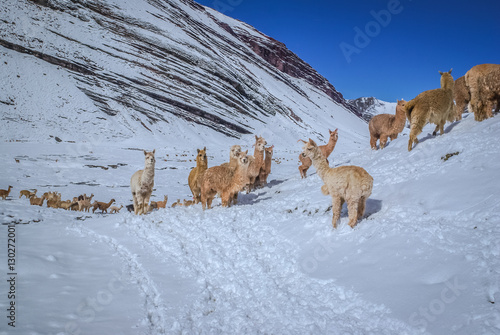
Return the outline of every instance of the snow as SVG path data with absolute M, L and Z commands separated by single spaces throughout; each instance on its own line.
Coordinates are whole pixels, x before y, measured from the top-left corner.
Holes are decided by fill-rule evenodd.
M 0 184 L 15 186 L 10 197 L 0 203 L 1 232 L 0 248 L 7 249 L 7 223 L 17 222 L 16 229 L 18 311 L 15 330 L 2 321 L 0 334 L 69 334 L 73 333 L 168 334 L 491 334 L 500 333 L 499 286 L 500 227 L 498 174 L 500 163 L 497 135 L 500 130 L 500 118 L 494 118 L 478 123 L 468 114 L 462 121 L 448 126 L 446 134 L 432 137 L 433 125 L 426 126 L 414 151 L 407 152 L 407 136 L 402 135 L 383 150 L 371 151 L 366 131 L 356 144 L 350 136 L 341 136 L 330 161 L 332 166 L 351 164 L 362 166 L 374 177 L 374 190 L 368 201 L 365 217 L 354 230 L 347 225 L 347 212 L 345 207 L 337 230 L 331 227 L 330 199 L 320 193 L 321 181 L 311 167 L 309 178 L 301 180 L 297 169 L 300 144 L 287 142 L 275 137 L 267 143 L 275 145 L 275 161 L 268 186 L 248 194 L 240 194 L 240 204 L 224 209 L 217 198 L 213 210 L 203 211 L 200 205 L 162 209 L 139 218 L 123 210 L 118 214 L 99 214 L 72 212 L 29 205 L 28 199 L 18 199 L 19 189 L 37 188 L 39 194 L 49 190 L 62 192 L 63 198 L 94 192 L 96 200 L 105 201 L 115 197 L 118 205 L 132 203 L 128 184 L 131 174 L 143 166 L 143 156 L 130 141 L 94 143 L 89 148 L 76 143 L 39 144 L 31 142 L 2 142 L 0 151 L 4 169 Z M 149 139 L 135 139 L 157 152 L 154 200 L 161 200 L 166 193 L 170 202 L 190 197 L 187 178 L 197 148 L 189 142 L 178 142 L 174 147 Z M 224 162 L 234 139 L 207 142 L 210 166 Z M 238 143 L 250 149 L 254 139 L 249 135 Z M 115 169 L 91 168 L 85 165 L 118 165 Z M 4 293 L 0 301 L 0 309 L 5 311 L 8 303 Z M 6 269 L 6 253 L 0 253 L 0 264 Z M 440 157 L 454 152 L 460 153 L 445 160 Z M 349 134 L 349 124 L 345 124 L 344 133 Z

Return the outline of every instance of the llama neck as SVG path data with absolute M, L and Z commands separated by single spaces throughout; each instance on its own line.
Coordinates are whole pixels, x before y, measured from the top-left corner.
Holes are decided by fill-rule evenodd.
M 143 171 L 142 177 L 142 181 L 149 181 L 154 179 L 154 164 L 150 166 L 146 166 L 144 170 Z
M 113 201 L 114 200 L 109 200 L 111 201 L 107 203 L 107 207 L 111 206 L 111 205 Z
M 327 157 L 332 153 L 336 145 L 336 143 L 337 141 L 332 138 L 330 138 L 328 143 L 324 146 L 325 150 L 326 156 Z
M 266 154 L 265 160 L 264 163 L 265 167 L 270 167 L 272 162 L 272 155 L 270 154 Z
M 318 148 L 314 153 L 314 157 L 311 158 L 312 160 L 313 165 L 317 171 L 318 174 L 323 181 L 326 173 L 330 168 L 325 157 L 324 158 Z
M 255 164 L 258 166 L 262 165 L 264 161 L 264 151 L 260 151 L 256 148 L 254 151 L 254 154 Z
M 198 163 L 198 168 L 202 170 L 206 170 L 208 168 L 208 164 L 207 161 L 203 160 L 199 162 Z
M 396 109 L 396 114 L 393 120 L 392 121 L 392 129 L 394 133 L 400 133 L 403 129 L 406 123 L 406 114 L 404 108 L 397 106 Z

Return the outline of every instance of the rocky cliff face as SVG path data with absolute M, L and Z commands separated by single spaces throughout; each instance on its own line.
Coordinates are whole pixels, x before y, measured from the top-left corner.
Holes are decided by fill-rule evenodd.
M 358 114 L 363 119 L 368 122 L 372 117 L 376 115 L 385 113 L 390 114 L 395 114 L 396 107 L 397 103 L 386 102 L 377 99 L 373 97 L 363 97 L 356 99 L 348 100 L 348 103 L 352 105 L 356 110 Z
M 252 27 L 188 0 L 6 0 L 0 11 L 0 50 L 7 59 L 1 70 L 12 85 L 0 97 L 3 118 L 11 122 L 11 126 L 24 122 L 35 123 L 36 116 L 17 93 L 30 84 L 30 80 L 18 75 L 28 66 L 56 69 L 65 73 L 78 91 L 65 87 L 66 91 L 57 93 L 61 88 L 56 78 L 35 89 L 40 97 L 50 97 L 61 108 L 52 108 L 40 101 L 40 108 L 60 127 L 70 129 L 74 126 L 69 119 L 65 125 L 64 118 L 78 109 L 78 118 L 102 130 L 113 131 L 118 128 L 123 136 L 128 136 L 135 131 L 137 124 L 151 133 L 166 132 L 170 125 L 181 119 L 187 124 L 197 124 L 227 136 L 237 137 L 255 132 L 256 128 L 279 115 L 299 127 L 308 128 L 315 113 L 358 113 L 328 81 L 279 42 L 257 31 Z M 318 95 L 328 97 L 332 102 L 329 110 L 317 103 Z M 73 95 L 71 100 L 63 95 Z

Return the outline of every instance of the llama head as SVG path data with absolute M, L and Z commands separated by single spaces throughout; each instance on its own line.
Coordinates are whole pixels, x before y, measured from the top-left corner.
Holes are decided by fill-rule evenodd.
M 261 152 L 264 151 L 265 145 L 267 145 L 267 143 L 263 137 L 259 137 L 256 135 L 255 134 L 256 142 L 254 146 L 255 146 L 256 150 Z
M 311 139 L 310 138 L 308 142 L 305 142 L 305 144 L 303 147 L 303 152 L 302 154 L 304 157 L 308 157 L 312 159 L 314 156 L 321 155 L 320 151 L 316 143 Z
M 270 147 L 265 148 L 266 157 L 267 156 L 271 156 L 272 158 L 273 152 L 274 145 L 273 145 Z
M 338 139 L 338 129 L 338 128 L 334 130 L 336 131 L 333 131 L 329 130 L 329 141 L 331 141 L 336 142 Z
M 153 152 L 148 152 L 144 150 L 145 160 L 145 166 L 148 167 L 153 167 L 155 163 L 155 150 L 151 151 Z
M 441 84 L 441 88 L 445 89 L 449 89 L 453 90 L 454 86 L 454 82 L 455 83 L 453 78 L 451 75 L 452 69 L 449 69 L 451 70 L 447 72 L 443 72 L 439 71 L 441 78 L 440 82 Z
M 197 150 L 197 156 L 196 161 L 198 166 L 205 165 L 206 167 L 207 163 L 207 157 L 206 152 L 206 148 L 205 146 L 202 150 L 198 149 Z
M 246 152 L 240 152 L 237 157 L 238 159 L 238 164 L 241 166 L 246 166 L 248 167 L 250 160 L 247 154 L 248 154 L 248 150 L 244 151 Z
M 230 149 L 230 158 L 232 159 L 237 158 L 239 154 L 241 151 L 241 146 L 239 145 L 232 145 Z

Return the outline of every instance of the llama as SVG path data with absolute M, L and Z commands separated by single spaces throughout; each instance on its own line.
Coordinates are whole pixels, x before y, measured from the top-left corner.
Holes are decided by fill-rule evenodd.
M 178 206 L 183 206 L 183 202 L 182 204 L 180 199 L 176 199 L 178 200 L 172 204 L 171 207 L 174 208 Z
M 333 217 L 332 222 L 334 230 L 337 226 L 337 223 L 339 219 L 343 203 L 347 201 L 349 220 L 349 224 L 353 229 L 359 220 L 363 217 L 367 198 L 371 195 L 373 184 L 373 178 L 363 168 L 356 166 L 342 166 L 335 168 L 330 167 L 320 149 L 311 138 L 303 147 L 304 154 L 311 159 L 313 164 L 316 169 L 318 174 L 325 184 L 321 188 L 322 193 L 326 195 L 330 194 L 332 198 L 332 207 Z
M 194 204 L 195 204 L 194 200 L 190 200 L 184 199 L 183 205 L 184 207 L 188 207 Z
M 101 213 L 107 213 L 107 209 L 111 206 L 111 204 L 115 202 L 115 199 L 111 199 L 108 203 L 100 202 L 96 201 L 92 204 L 93 208 L 92 212 L 94 213 L 97 209 L 101 209 Z
M 254 151 L 253 160 L 251 159 L 247 170 L 249 182 L 247 186 L 247 194 L 255 188 L 256 184 L 256 179 L 264 168 L 264 148 L 267 143 L 263 137 L 258 137 L 255 135 L 256 142 L 254 145 L 255 147 Z
M 113 206 L 109 207 L 110 211 L 110 214 L 116 213 L 120 213 L 119 212 L 123 207 L 123 205 L 119 206 L 121 207 Z
M 203 209 L 209 208 L 210 210 L 213 199 L 217 193 L 220 193 L 223 207 L 227 207 L 230 206 L 231 200 L 243 187 L 249 183 L 248 169 L 250 161 L 247 156 L 248 150 L 239 154 L 238 155 L 238 164 L 236 168 L 232 169 L 228 167 L 217 166 L 207 169 L 202 182 L 201 193 L 201 200 Z
M 166 208 L 166 205 L 168 200 L 168 196 L 166 194 L 164 197 L 164 201 L 157 201 L 156 203 L 156 207 L 159 208 Z
M 271 171 L 272 160 L 274 145 L 271 146 L 266 148 L 265 149 L 265 150 L 264 168 L 259 175 L 258 179 L 262 186 L 263 185 L 267 185 L 267 179 Z
M 78 201 L 77 199 L 79 209 L 77 210 L 82 211 L 89 212 L 91 205 L 92 198 L 95 196 L 92 193 L 90 197 L 85 196 L 87 195 L 85 194 L 82 196 L 78 197 Z
M 370 145 L 373 150 L 377 150 L 377 140 L 380 140 L 380 149 L 383 149 L 386 145 L 388 136 L 392 140 L 396 139 L 398 135 L 404 128 L 406 121 L 405 105 L 406 101 L 404 100 L 397 100 L 396 113 L 395 115 L 389 114 L 382 114 L 376 115 L 371 119 L 369 123 L 370 141 Z
M 230 161 L 222 164 L 220 165 L 226 167 L 236 168 L 238 164 L 237 162 L 238 160 L 238 156 L 241 151 L 241 146 L 239 145 L 232 145 L 230 149 Z
M 328 158 L 334 149 L 336 145 L 338 138 L 338 128 L 334 131 L 329 130 L 329 140 L 327 144 L 319 147 L 321 151 L 327 160 L 328 164 Z M 299 159 L 302 165 L 298 168 L 302 179 L 307 177 L 306 173 L 312 164 L 311 159 L 307 157 L 302 153 L 299 155 Z M 304 143 L 308 143 L 300 139 L 298 140 Z
M 21 190 L 20 193 L 19 198 L 22 198 L 22 196 L 25 196 L 28 200 L 29 198 L 32 194 L 35 195 L 36 195 L 37 191 L 35 188 L 33 192 L 32 192 L 28 190 Z
M 496 64 L 481 64 L 475 66 L 468 71 L 465 76 L 465 81 L 470 93 L 469 111 L 473 112 L 476 121 L 481 121 L 493 116 L 492 111 L 496 103 L 495 114 L 500 110 L 500 65 Z
M 197 150 L 196 166 L 191 171 L 188 177 L 188 184 L 193 195 L 195 203 L 201 202 L 201 180 L 204 174 L 208 167 L 207 157 L 206 152 L 206 146 L 202 150 L 198 149 Z
M 9 196 L 10 192 L 13 187 L 12 186 L 8 186 L 8 190 L 0 189 L 0 196 L 4 201 Z
M 153 191 L 154 181 L 155 157 L 155 149 L 151 152 L 144 151 L 145 159 L 145 166 L 144 170 L 140 170 L 134 173 L 132 177 L 130 182 L 134 205 L 134 211 L 136 215 L 140 215 L 149 212 L 148 208 L 149 200 Z
M 462 119 L 462 114 L 465 108 L 470 101 L 470 94 L 469 89 L 466 85 L 465 80 L 465 75 L 455 80 L 454 90 L 455 110 L 455 121 L 458 121 Z
M 42 206 L 44 201 L 47 197 L 46 193 L 45 195 L 44 193 L 41 198 L 37 198 L 36 195 L 32 195 L 30 198 L 30 203 L 31 205 L 35 205 Z
M 441 88 L 425 91 L 421 93 L 405 104 L 406 114 L 411 126 L 408 147 L 408 151 L 412 150 L 413 144 L 417 144 L 418 140 L 417 136 L 422 132 L 422 128 L 429 122 L 437 125 L 432 135 L 436 135 L 438 128 L 442 136 L 444 132 L 444 124 L 448 121 L 454 121 L 453 101 L 454 81 L 450 71 L 444 73 L 440 71 L 441 77 Z

